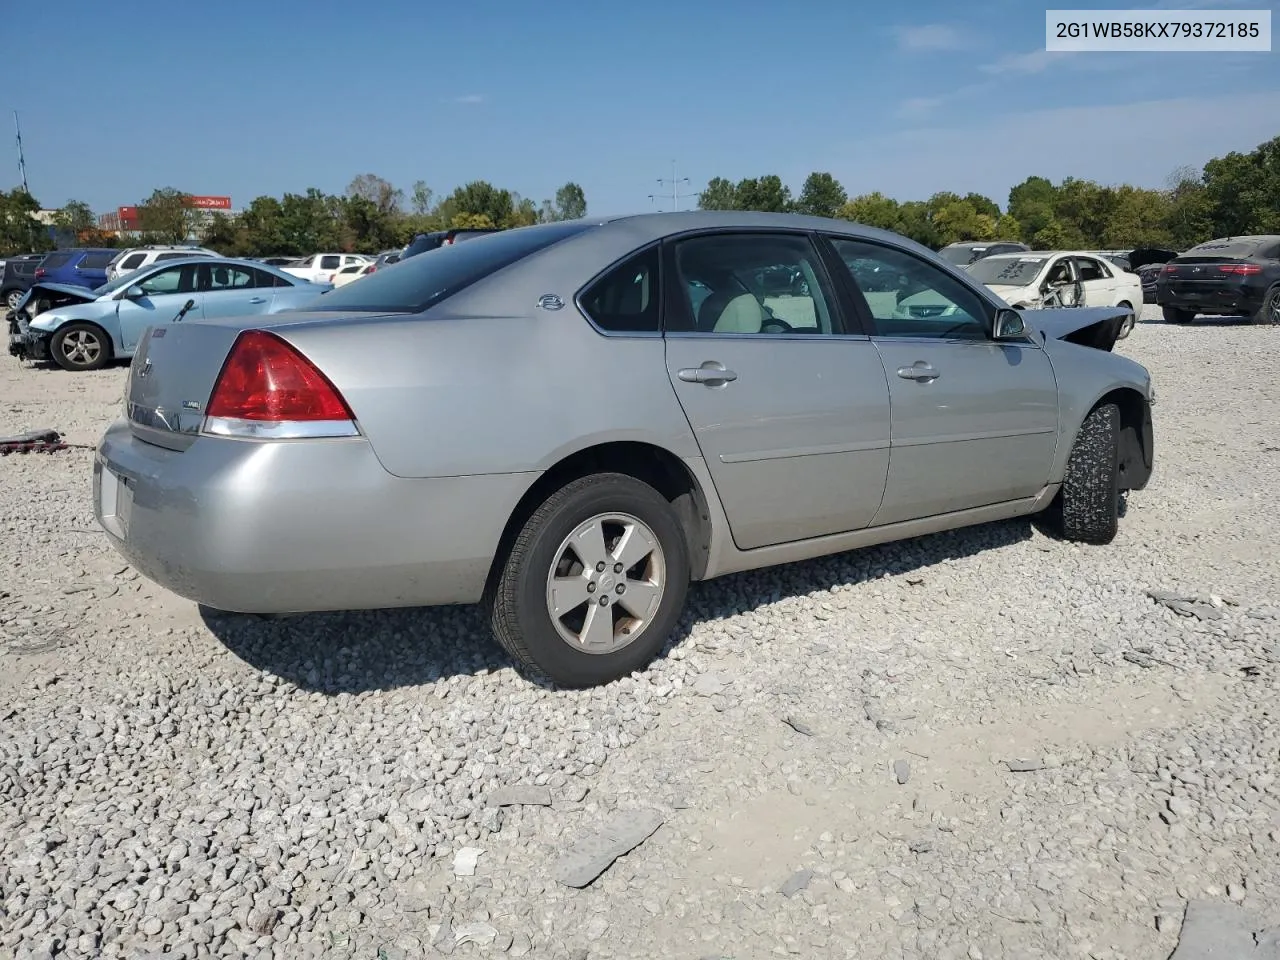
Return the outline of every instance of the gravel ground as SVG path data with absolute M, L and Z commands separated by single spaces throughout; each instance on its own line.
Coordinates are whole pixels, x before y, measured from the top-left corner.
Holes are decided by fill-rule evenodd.
M 515 673 L 469 608 L 274 619 L 211 616 L 145 582 L 107 547 L 92 518 L 88 449 L 0 459 L 0 957 L 415 957 L 419 956 L 652 957 L 1168 958 L 1189 900 L 1232 902 L 1280 923 L 1280 728 L 1276 721 L 1280 628 L 1280 522 L 1271 503 L 1280 484 L 1280 330 L 1204 322 L 1188 328 L 1145 322 L 1118 348 L 1150 366 L 1157 381 L 1157 468 L 1149 490 L 1130 496 L 1116 543 L 1089 549 L 1049 539 L 1028 523 L 1003 523 L 697 585 L 673 652 L 643 675 L 585 693 L 548 691 Z M 49 425 L 89 444 L 119 409 L 124 369 L 80 375 L 0 363 L 0 433 Z M 653 827 L 649 817 L 663 824 L 584 889 L 564 885 L 564 856 L 613 846 L 594 870 Z

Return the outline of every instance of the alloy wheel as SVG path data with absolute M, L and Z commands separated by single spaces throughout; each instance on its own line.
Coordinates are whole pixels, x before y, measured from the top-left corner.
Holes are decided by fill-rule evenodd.
M 96 362 L 102 352 L 102 344 L 100 338 L 89 330 L 75 330 L 64 336 L 59 347 L 63 356 L 72 366 L 86 366 Z
M 593 654 L 611 654 L 629 645 L 651 624 L 660 607 L 667 582 L 666 559 L 659 539 L 646 524 L 628 513 L 598 514 L 578 525 L 559 545 L 546 583 L 547 612 L 560 637 L 577 651 Z

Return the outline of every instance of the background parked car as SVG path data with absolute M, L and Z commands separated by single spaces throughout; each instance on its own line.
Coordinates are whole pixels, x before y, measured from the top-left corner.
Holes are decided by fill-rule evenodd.
M 16 308 L 18 302 L 34 282 L 36 269 L 45 258 L 46 254 L 14 254 L 0 261 L 0 308 L 7 312 Z
M 106 268 L 118 252 L 114 249 L 94 248 L 74 248 L 54 251 L 46 255 L 35 271 L 33 281 L 39 283 L 58 283 L 84 287 L 92 289 L 107 283 Z
M 113 280 L 126 273 L 160 261 L 179 259 L 201 256 L 215 257 L 220 256 L 217 252 L 206 248 L 176 245 L 149 245 L 149 246 L 129 248 L 119 252 L 107 266 L 107 281 Z
M 496 229 L 451 229 L 416 235 L 412 241 L 400 252 L 399 259 L 404 260 L 427 251 L 498 232 Z
M 341 287 L 357 279 L 371 268 L 373 264 L 367 263 L 357 263 L 344 267 L 334 274 L 332 284 L 334 288 Z
M 1164 264 L 1157 282 L 1156 295 L 1166 321 L 1173 323 L 1189 323 L 1196 315 L 1246 316 L 1255 324 L 1280 324 L 1280 235 L 1255 235 L 1216 239 L 1195 246 Z
M 272 266 L 279 267 L 287 266 L 296 264 L 303 258 L 296 256 L 268 256 L 270 257 L 254 258 L 259 262 Z
M 1132 270 L 1139 276 L 1142 283 L 1144 303 L 1156 303 L 1156 284 L 1164 264 L 1179 255 L 1177 251 L 1161 248 L 1136 248 L 1127 255 Z
M 949 244 L 938 251 L 939 255 L 949 262 L 962 267 L 983 258 L 999 254 L 1030 250 L 1026 244 L 1014 241 L 965 241 Z
M 1016 309 L 1038 309 L 1048 307 L 1120 306 L 1133 311 L 1133 316 L 1121 330 L 1120 337 L 1127 336 L 1131 330 L 1142 301 L 1141 281 L 1136 275 L 1123 270 L 1099 256 L 1077 251 L 1055 252 L 1041 251 L 987 257 L 966 266 L 965 270 Z
M 294 264 L 281 267 L 285 272 L 318 283 L 332 283 L 337 273 L 346 267 L 357 264 L 364 265 L 372 262 L 372 258 L 362 254 L 316 253 Z
M 366 275 L 388 266 L 397 262 L 401 259 L 401 249 L 382 251 L 373 263 L 365 270 Z
M 150 325 L 171 323 L 190 300 L 191 306 L 182 317 L 184 322 L 272 314 L 306 305 L 333 288 L 329 284 L 317 285 L 272 268 L 235 259 L 202 257 L 154 264 L 124 275 L 95 290 L 60 284 L 35 284 L 10 320 L 10 353 L 22 359 L 42 361 L 51 359 L 67 370 L 90 370 L 133 355 L 143 331 Z M 36 298 L 49 309 L 33 307 Z

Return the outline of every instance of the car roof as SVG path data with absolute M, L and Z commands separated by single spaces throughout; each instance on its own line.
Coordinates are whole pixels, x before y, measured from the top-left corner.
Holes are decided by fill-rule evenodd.
M 1066 250 L 1047 251 L 1039 250 L 1027 250 L 993 255 L 984 259 L 994 260 L 1003 259 L 1044 258 L 1062 256 L 1084 256 L 1096 259 L 1105 257 L 1105 255 L 1090 251 Z

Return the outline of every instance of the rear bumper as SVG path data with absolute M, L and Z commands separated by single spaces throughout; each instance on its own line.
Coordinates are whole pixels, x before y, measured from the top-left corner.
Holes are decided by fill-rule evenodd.
M 182 453 L 137 440 L 124 419 L 112 424 L 98 445 L 93 474 L 94 511 L 115 549 L 149 579 L 184 597 L 227 612 L 276 613 L 478 602 L 506 521 L 537 474 L 508 474 L 458 478 L 400 479 L 385 472 L 365 439 L 257 442 L 201 437 Z
M 1188 283 L 1180 284 L 1175 288 L 1165 280 L 1156 285 L 1156 301 L 1161 307 L 1166 306 L 1198 314 L 1231 316 L 1240 315 L 1252 315 L 1260 309 L 1265 298 L 1265 288 L 1227 284 L 1201 283 L 1193 285 Z

